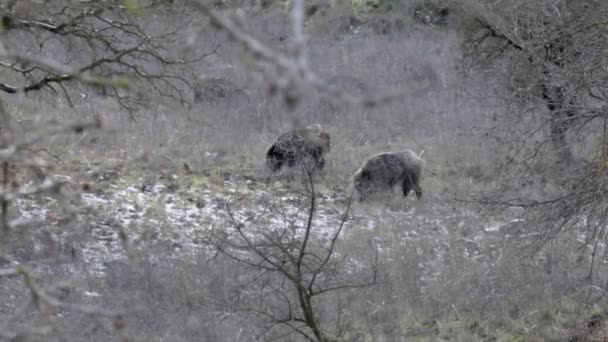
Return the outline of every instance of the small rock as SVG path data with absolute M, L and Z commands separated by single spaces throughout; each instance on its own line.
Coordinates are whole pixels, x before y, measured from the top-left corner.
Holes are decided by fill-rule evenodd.
M 230 180 L 232 175 L 230 171 L 223 171 L 221 174 L 224 181 L 228 181 Z
M 170 192 L 174 192 L 178 190 L 179 186 L 177 183 L 172 183 L 167 186 L 167 191 Z
M 101 181 L 111 181 L 119 178 L 120 176 L 119 172 L 115 170 L 106 170 L 104 171 L 96 172 L 91 174 L 91 176 L 94 180 Z
M 145 193 L 147 192 L 151 192 L 153 188 L 153 184 L 147 183 L 145 183 L 141 185 L 140 190 Z

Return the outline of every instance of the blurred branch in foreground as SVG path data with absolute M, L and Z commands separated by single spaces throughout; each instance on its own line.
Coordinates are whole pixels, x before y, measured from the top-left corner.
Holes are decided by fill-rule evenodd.
M 168 12 L 167 5 L 157 1 L 143 2 L 134 6 L 125 6 L 125 1 L 77 2 L 67 0 L 42 3 L 26 0 L 7 5 L 2 13 L 2 40 L 5 48 L 0 59 L 0 71 L 5 71 L 1 77 L 10 81 L 0 81 L 0 90 L 10 94 L 42 91 L 59 92 L 69 100 L 73 91 L 84 91 L 64 86 L 75 80 L 96 86 L 103 95 L 114 99 L 124 108 L 132 112 L 149 103 L 144 95 L 149 93 L 161 98 L 186 102 L 188 93 L 192 91 L 191 75 L 186 66 L 195 64 L 216 53 L 218 48 L 200 49 L 190 58 L 180 57 L 180 33 L 189 26 L 192 19 L 188 13 Z M 160 14 L 177 16 L 176 20 L 169 22 L 149 19 Z M 66 69 L 59 63 L 68 64 L 74 66 Z M 124 91 L 129 86 L 131 91 Z
M 227 34 L 229 39 L 238 42 L 243 48 L 249 58 L 247 61 L 250 66 L 264 75 L 269 83 L 269 93 L 280 95 L 288 107 L 292 109 L 305 97 L 315 92 L 320 95 L 338 103 L 344 105 L 373 107 L 401 97 L 404 90 L 385 91 L 359 97 L 350 95 L 341 88 L 330 84 L 311 69 L 306 56 L 306 38 L 304 34 L 304 22 L 305 12 L 303 0 L 293 0 L 291 11 L 292 39 L 286 51 L 273 48 L 267 45 L 246 30 L 241 18 L 236 16 L 232 18 L 219 13 L 206 2 L 201 0 L 186 0 L 191 6 L 209 18 L 213 27 Z

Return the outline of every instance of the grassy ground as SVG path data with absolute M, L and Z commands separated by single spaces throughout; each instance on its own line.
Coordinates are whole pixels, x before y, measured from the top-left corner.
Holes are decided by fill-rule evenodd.
M 287 212 L 302 205 L 303 185 L 294 171 L 295 180 L 281 173 L 267 186 L 263 151 L 281 132 L 298 124 L 321 123 L 333 136 L 326 169 L 318 178 L 319 206 L 314 223 L 316 244 L 337 226 L 351 190 L 352 173 L 370 156 L 379 152 L 408 148 L 422 154 L 428 165 L 423 182 L 424 198 L 421 202 L 394 193 L 373 203 L 354 203 L 336 249 L 342 266 L 333 270 L 342 280 L 356 282 L 369 274 L 370 245 L 379 248 L 379 281 L 373 287 L 336 292 L 317 302 L 320 318 L 328 328 L 344 328 L 353 341 L 603 341 L 608 333 L 605 294 L 599 284 L 604 282 L 605 266 L 600 265 L 589 279 L 589 258 L 582 255 L 578 236 L 568 234 L 532 257 L 519 247 L 511 232 L 522 225 L 521 210 L 513 209 L 498 213 L 457 200 L 494 188 L 505 148 L 480 134 L 498 107 L 484 96 L 482 80 L 464 80 L 458 75 L 459 41 L 454 34 L 425 27 L 388 34 L 346 34 L 340 30 L 324 37 L 324 27 L 344 18 L 337 16 L 311 20 L 308 32 L 322 32 L 311 39 L 311 62 L 319 73 L 353 92 L 369 89 L 403 89 L 403 98 L 377 108 L 347 108 L 330 104 L 323 94 L 303 102 L 294 113 L 286 110 L 280 100 L 269 95 L 263 82 L 235 66 L 227 70 L 228 57 L 204 72 L 225 78 L 244 90 L 248 98 L 196 104 L 190 109 L 162 104 L 152 109 L 143 109 L 132 122 L 113 102 L 96 98 L 78 101 L 70 108 L 60 103 L 49 106 L 22 98 L 12 105 L 25 122 L 33 112 L 63 119 L 101 114 L 107 130 L 48 140 L 38 147 L 38 153 L 56 165 L 52 172 L 72 177 L 73 204 L 78 212 L 76 221 L 59 215 L 62 203 L 40 196 L 14 205 L 14 215 L 42 216 L 44 224 L 27 227 L 12 236 L 12 252 L 22 260 L 57 259 L 62 262 L 40 265 L 34 270 L 44 286 L 71 279 L 70 285 L 53 289 L 71 302 L 97 305 L 110 310 L 127 310 L 120 330 L 110 320 L 95 320 L 66 309 L 49 319 L 60 328 L 48 334 L 46 340 L 95 341 L 117 340 L 120 333 L 149 341 L 255 341 L 268 322 L 246 306 L 257 301 L 264 288 L 254 286 L 258 271 L 214 252 L 207 243 L 210 231 L 226 229 L 226 202 L 243 215 L 260 211 L 268 202 L 277 201 Z M 16 317 L 16 326 L 40 325 L 49 321 L 48 316 L 18 311 L 29 294 L 17 279 L 0 278 L 0 315 Z M 278 221 L 268 217 L 253 229 L 271 229 Z M 299 223 L 302 217 L 291 213 L 287 217 Z M 32 177 L 20 170 L 21 183 Z M 293 334 L 276 340 L 299 340 Z M 281 331 L 260 337 L 268 341 Z
M 140 161 L 115 159 L 116 166 L 108 167 L 108 159 L 93 153 L 83 153 L 72 159 L 63 158 L 63 166 L 56 171 L 64 174 L 103 164 L 105 171 L 84 176 L 78 184 L 87 184 L 78 203 L 80 219 L 66 226 L 60 217 L 52 216 L 57 203 L 42 200 L 26 201 L 17 206 L 24 213 L 43 213 L 48 225 L 45 230 L 57 244 L 49 245 L 42 234 L 30 232 L 30 246 L 14 245 L 17 256 L 20 249 L 37 251 L 21 257 L 31 259 L 76 255 L 64 262 L 38 271 L 44 282 L 50 284 L 65 277 L 76 279 L 67 298 L 116 310 L 128 309 L 125 333 L 147 339 L 198 340 L 250 340 L 264 320 L 251 316 L 234 301 L 238 292 L 241 302 L 257 297 L 254 290 L 242 292 L 254 271 L 215 254 L 205 243 L 209 230 L 227 226 L 224 202 L 229 201 L 237 212 L 257 211 L 270 198 L 282 198 L 285 209 L 297 205 L 303 190 L 296 171 L 294 181 L 281 174 L 267 187 L 263 165 L 248 154 L 237 156 L 205 156 L 188 169 L 173 159 L 158 158 Z M 456 175 L 452 168 L 461 169 L 463 161 L 447 159 L 444 165 L 432 166 L 424 182 L 426 197 L 420 202 L 394 194 L 373 203 L 355 203 L 337 247 L 338 254 L 349 260 L 362 260 L 360 272 L 346 272 L 343 276 L 354 281 L 365 275 L 371 240 L 379 249 L 381 281 L 369 289 L 346 291 L 326 297 L 318 307 L 331 327 L 338 308 L 348 301 L 350 337 L 367 341 L 378 339 L 425 341 L 443 340 L 458 341 L 483 340 L 487 341 L 600 340 L 606 333 L 606 309 L 592 288 L 579 282 L 584 272 L 577 272 L 567 255 L 556 265 L 548 265 L 545 258 L 519 259 L 517 249 L 504 242 L 516 213 L 488 216 L 449 198 L 482 178 L 476 172 Z M 348 195 L 349 177 L 330 166 L 318 179 L 319 205 L 314 224 L 318 240 L 334 229 L 345 206 L 344 197 Z M 63 338 L 97 340 L 114 339 L 117 332 L 85 330 L 90 320 L 67 313 L 59 321 Z M 14 292 L 19 286 L 9 283 L 4 290 L 15 295 L 13 302 L 3 305 L 9 313 L 23 295 Z M 270 230 L 275 221 L 270 220 L 258 228 Z M 459 186 L 446 186 L 448 180 Z

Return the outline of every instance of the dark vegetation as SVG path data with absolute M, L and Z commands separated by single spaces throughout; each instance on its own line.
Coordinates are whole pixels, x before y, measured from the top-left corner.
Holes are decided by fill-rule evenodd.
M 597 0 L 367 0 L 299 1 L 241 0 L 47 1 L 22 0 L 0 2 L 0 341 L 437 341 L 604 341 L 608 335 L 608 274 L 606 102 L 608 94 L 608 2 Z M 371 201 L 355 202 L 355 172 L 379 152 L 412 150 L 427 160 L 420 178 L 414 171 L 398 177 L 399 194 L 383 191 Z M 413 190 L 420 200 L 402 196 Z

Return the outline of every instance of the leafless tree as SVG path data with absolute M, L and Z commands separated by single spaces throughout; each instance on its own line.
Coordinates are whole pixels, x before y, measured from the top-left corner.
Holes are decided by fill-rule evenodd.
M 605 168 L 606 164 L 608 71 L 603 58 L 608 51 L 605 38 L 608 34 L 608 26 L 605 20 L 608 10 L 607 3 L 600 1 L 538 1 L 532 2 L 515 0 L 499 2 L 479 0 L 466 2 L 472 19 L 467 23 L 469 31 L 469 61 L 473 62 L 475 72 L 483 71 L 489 64 L 492 70 L 501 72 L 490 77 L 495 83 L 496 97 L 503 106 L 505 114 L 494 116 L 495 126 L 489 131 L 507 151 L 507 156 L 500 165 L 501 185 L 481 201 L 501 206 L 518 206 L 526 209 L 528 222 L 514 227 L 526 237 L 525 243 L 534 247 L 534 251 L 561 236 L 565 236 L 587 256 L 591 271 L 597 266 L 601 248 L 607 236 L 605 219 L 608 206 Z
M 236 195 L 226 199 L 225 206 L 228 228 L 219 227 L 211 232 L 208 241 L 218 253 L 234 260 L 237 267 L 242 267 L 254 276 L 250 279 L 244 280 L 241 287 L 243 292 L 224 305 L 231 309 L 245 312 L 254 315 L 264 323 L 264 328 L 257 334 L 274 338 L 296 334 L 310 341 L 338 341 L 353 330 L 352 322 L 345 322 L 341 311 L 337 308 L 321 309 L 327 305 L 322 302 L 331 293 L 369 287 L 376 283 L 378 270 L 377 249 L 371 244 L 371 257 L 364 269 L 372 273 L 365 275 L 355 269 L 345 272 L 345 270 L 366 260 L 349 261 L 350 256 L 338 251 L 339 238 L 346 224 L 351 204 L 352 196 L 348 198 L 344 212 L 335 227 L 325 227 L 315 222 L 318 215 L 317 203 L 319 194 L 315 188 L 317 164 L 301 162 L 300 165 L 306 181 L 305 192 L 287 198 L 267 198 L 256 213 L 248 213 L 243 209 L 251 207 L 250 199 L 245 195 Z M 360 277 L 348 278 L 344 273 L 355 273 Z
M 47 91 L 64 96 L 71 103 L 72 92 L 102 89 L 127 109 L 133 110 L 147 87 L 162 95 L 182 100 L 188 83 L 177 71 L 177 67 L 190 62 L 169 54 L 169 43 L 176 31 L 168 30 L 157 36 L 151 35 L 136 17 L 134 12 L 151 9 L 158 5 L 152 2 L 147 6 L 131 6 L 122 1 L 103 2 L 69 1 L 39 3 L 32 1 L 9 1 L 2 4 L 2 32 L 0 38 L 0 89 L 6 95 Z M 91 318 L 91 323 L 98 328 L 106 328 L 120 335 L 124 327 L 123 316 L 119 313 L 65 298 L 77 286 L 68 278 L 54 285 L 40 278 L 40 265 L 62 262 L 77 257 L 78 251 L 70 250 L 40 258 L 34 255 L 32 245 L 25 245 L 27 250 L 20 254 L 19 247 L 36 236 L 44 236 L 50 225 L 46 220 L 22 215 L 16 203 L 22 200 L 41 198 L 53 198 L 59 205 L 53 216 L 66 225 L 78 218 L 77 208 L 73 205 L 81 191 L 87 187 L 85 172 L 61 178 L 53 174 L 53 163 L 43 159 L 33 152 L 34 147 L 57 135 L 68 134 L 80 134 L 86 130 L 102 128 L 102 118 L 96 117 L 68 122 L 59 122 L 50 118 L 24 132 L 15 130 L 13 116 L 2 100 L 0 108 L 0 257 L 0 281 L 7 290 L 2 292 L 3 299 L 17 292 L 24 301 L 20 308 L 3 316 L 0 325 L 0 338 L 8 340 L 34 340 L 47 337 L 58 330 L 52 317 L 68 313 L 77 313 Z M 34 176 L 24 176 L 29 170 Z M 22 322 L 24 315 L 31 319 Z M 124 242 L 127 234 L 121 232 Z
M 505 81 L 510 90 L 507 97 L 512 101 L 520 99 L 522 116 L 532 109 L 547 118 L 538 120 L 537 125 L 545 125 L 548 129 L 546 137 L 561 162 L 568 163 L 573 161 L 573 144 L 568 137 L 603 118 L 606 99 L 604 95 L 606 74 L 598 60 L 607 47 L 596 40 L 606 34 L 606 26 L 601 19 L 608 9 L 603 3 L 594 1 L 584 3 L 569 1 L 544 1 L 533 3 L 515 0 L 496 4 L 484 1 L 470 1 L 478 31 L 470 40 L 472 56 L 476 62 L 485 61 L 503 61 Z M 544 106 L 549 115 L 544 114 L 539 105 Z M 521 119 L 518 113 L 509 114 Z
M 73 81 L 77 79 L 96 86 L 94 90 L 105 96 L 113 98 L 124 108 L 133 111 L 151 101 L 143 96 L 150 91 L 157 96 L 185 102 L 190 90 L 191 78 L 185 65 L 195 63 L 216 52 L 216 48 L 186 59 L 175 52 L 183 39 L 179 34 L 189 25 L 192 18 L 177 10 L 169 11 L 173 4 L 162 1 L 146 1 L 133 4 L 127 1 L 74 1 L 66 0 L 42 3 L 28 0 L 24 1 L 9 1 L 0 8 L 2 15 L 2 31 L 4 46 L 0 62 L 3 80 L 0 84 L 0 90 L 9 94 L 43 91 L 61 95 L 71 102 L 75 92 L 88 92 L 87 88 L 79 89 Z M 159 22 L 148 18 L 159 13 L 184 17 L 181 20 Z M 58 62 L 73 66 L 68 70 L 56 67 Z
M 49 224 L 45 219 L 14 214 L 19 212 L 17 205 L 18 201 L 45 197 L 52 198 L 62 205 L 53 213 L 67 223 L 77 219 L 77 209 L 71 204 L 80 192 L 80 181 L 86 178 L 84 173 L 71 179 L 55 176 L 49 170 L 53 168 L 50 163 L 43 161 L 30 151 L 31 147 L 55 135 L 80 133 L 86 130 L 102 128 L 99 118 L 91 120 L 80 120 L 68 123 L 45 123 L 26 136 L 13 134 L 7 121 L 6 109 L 2 105 L 0 112 L 4 127 L 0 149 L 0 185 L 0 282 L 6 290 L 2 291 L 3 300 L 7 299 L 11 290 L 16 286 L 22 289 L 21 294 L 29 293 L 19 310 L 4 316 L 0 323 L 0 340 L 35 340 L 43 338 L 56 329 L 51 319 L 48 323 L 32 324 L 21 324 L 20 321 L 25 314 L 31 318 L 31 322 L 67 312 L 77 313 L 91 318 L 93 323 L 101 328 L 108 327 L 117 333 L 122 330 L 122 314 L 67 299 L 65 294 L 75 289 L 69 280 L 50 285 L 40 279 L 39 270 L 41 265 L 69 261 L 73 256 L 69 251 L 45 258 L 33 256 L 33 251 L 25 251 L 26 255 L 17 255 L 21 246 L 32 247 L 23 240 L 31 241 L 35 236 L 44 236 Z M 32 168 L 36 173 L 37 183 L 26 178 L 23 183 L 18 180 L 17 173 L 22 174 Z
M 65 1 L 58 2 L 8 1 L 2 9 L 2 35 L 0 39 L 0 66 L 4 72 L 0 88 L 6 95 L 48 91 L 52 94 L 60 94 L 69 100 L 83 86 L 102 91 L 129 110 L 135 110 L 147 91 L 183 101 L 188 83 L 181 66 L 199 61 L 215 50 L 208 51 L 190 60 L 184 60 L 172 54 L 180 27 L 173 27 L 155 35 L 138 15 L 166 6 L 176 6 L 175 2 L 151 1 L 135 5 L 130 1 Z M 352 290 L 373 285 L 377 278 L 377 252 L 372 245 L 370 274 L 347 277 L 342 269 L 361 273 L 360 263 L 338 253 L 339 238 L 347 221 L 350 199 L 341 218 L 325 237 L 316 234 L 322 228 L 316 224 L 318 193 L 315 187 L 315 166 L 305 167 L 306 192 L 289 200 L 277 199 L 265 203 L 259 213 L 244 213 L 234 208 L 243 198 L 230 200 L 225 205 L 231 229 L 214 230 L 209 242 L 223 255 L 234 259 L 239 265 L 259 272 L 248 288 L 268 295 L 263 301 L 232 306 L 262 317 L 267 324 L 263 334 L 296 334 L 311 341 L 332 341 L 344 336 L 349 329 L 338 309 L 325 314 L 323 299 L 330 293 Z M 292 40 L 286 50 L 271 48 L 244 29 L 238 16 L 221 15 L 205 2 L 192 0 L 188 4 L 207 17 L 215 28 L 242 47 L 250 59 L 248 64 L 266 77 L 272 93 L 280 95 L 288 106 L 293 108 L 305 97 L 315 92 L 348 104 L 374 106 L 398 94 L 356 97 L 347 95 L 337 87 L 327 85 L 312 69 L 307 61 L 304 31 L 304 1 L 294 0 L 291 11 Z M 36 128 L 32 134 L 19 137 L 10 133 L 10 118 L 3 122 L 8 128 L 7 141 L 0 145 L 1 184 L 0 209 L 3 231 L 12 233 L 22 224 L 33 224 L 43 230 L 45 224 L 10 218 L 10 209 L 16 199 L 50 193 L 67 204 L 65 188 L 80 186 L 75 176 L 73 183 L 57 179 L 27 149 L 51 135 L 100 127 L 100 121 L 96 119 L 72 123 L 49 123 Z M 54 330 L 53 321 L 43 326 L 23 326 L 16 323 L 24 315 L 50 317 L 68 311 L 91 315 L 95 327 L 105 326 L 120 333 L 124 327 L 121 314 L 65 300 L 53 291 L 63 289 L 40 284 L 32 268 L 45 260 L 23 261 L 12 252 L 7 232 L 0 247 L 0 281 L 21 280 L 20 286 L 29 292 L 26 307 L 1 322 L 2 338 L 13 339 L 36 337 L 46 338 Z M 39 184 L 21 186 L 10 181 L 10 166 L 15 165 L 42 169 Z M 71 218 L 76 217 L 72 207 L 66 205 L 61 213 Z M 283 223 L 278 226 L 267 222 L 267 217 L 280 217 Z M 120 231 L 120 237 L 127 242 L 126 232 Z

